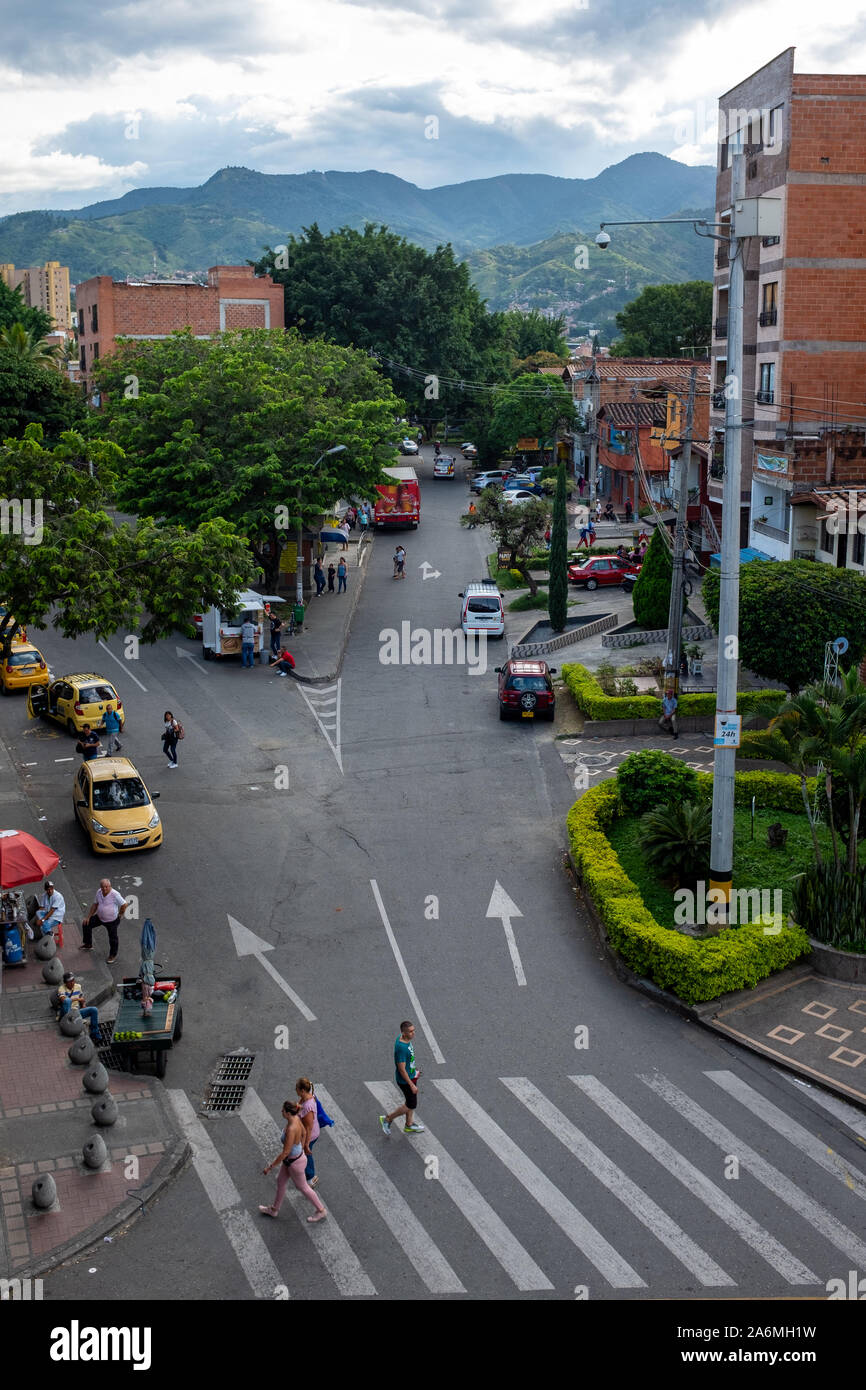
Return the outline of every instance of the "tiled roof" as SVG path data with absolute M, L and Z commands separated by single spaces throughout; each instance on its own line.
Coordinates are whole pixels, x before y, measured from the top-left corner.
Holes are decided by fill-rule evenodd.
M 650 402 L 631 401 L 627 402 L 610 402 L 601 407 L 597 416 L 606 420 L 616 428 L 631 428 L 643 426 L 664 426 L 666 422 L 666 410 L 663 402 Z
M 710 365 L 706 359 L 610 358 L 596 358 L 594 363 L 586 358 L 574 364 L 575 371 L 583 376 L 593 367 L 600 380 L 614 380 L 681 381 L 687 383 L 691 366 L 698 366 L 698 380 L 710 381 Z

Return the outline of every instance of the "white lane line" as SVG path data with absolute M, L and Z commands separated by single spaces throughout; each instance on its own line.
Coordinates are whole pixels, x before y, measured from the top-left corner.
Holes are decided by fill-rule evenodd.
M 775 1069 L 777 1075 L 784 1078 L 787 1083 L 801 1089 L 806 1089 L 809 1093 L 809 1098 L 833 1115 L 854 1132 L 861 1140 L 866 1141 L 866 1120 L 861 1112 L 851 1104 L 834 1095 L 823 1092 L 819 1087 L 811 1085 L 803 1080 L 788 1073 Z
M 850 1165 L 824 1143 L 775 1105 L 767 1100 L 733 1073 L 724 1070 L 707 1072 L 707 1076 L 760 1120 L 768 1124 L 804 1154 L 858 1195 L 862 1200 L 866 1200 L 866 1174 Z
M 323 1104 L 335 1122 L 331 1133 L 334 1143 L 381 1217 L 426 1286 L 431 1293 L 465 1293 L 466 1289 L 450 1265 L 416 1217 L 400 1192 L 382 1168 L 328 1091 L 318 1084 L 317 1091 Z M 381 1135 L 383 1143 L 390 1142 Z
M 278 1287 L 284 1286 L 280 1272 L 270 1256 L 259 1229 L 246 1209 L 240 1195 L 210 1138 L 185 1093 L 179 1090 L 168 1090 L 168 1097 L 182 1130 L 192 1149 L 194 1167 L 256 1298 L 273 1300 Z
M 146 688 L 129 669 L 130 663 L 122 661 L 114 654 L 102 639 L 98 639 L 98 645 L 104 649 L 108 654 L 124 671 L 125 675 L 135 683 L 143 692 L 147 693 Z
M 425 1163 L 431 1155 L 438 1159 L 437 1181 L 451 1199 L 518 1289 L 522 1291 L 551 1290 L 554 1286 L 456 1162 L 428 1128 L 423 1137 L 423 1146 L 417 1149 L 420 1160 Z M 367 1082 L 366 1085 L 386 1114 L 391 1111 L 397 1091 L 385 1084 Z
M 426 1037 L 428 1045 L 437 1063 L 444 1064 L 445 1058 L 440 1049 L 412 984 L 401 953 L 388 918 L 378 885 L 376 880 L 370 880 L 371 888 L 399 970 L 408 994 L 417 1021 Z
M 375 1296 L 377 1291 L 365 1272 L 330 1210 L 327 1220 L 312 1225 L 306 1219 L 310 1212 L 310 1203 L 289 1183 L 284 1203 L 290 1207 L 316 1248 L 321 1259 L 341 1294 L 349 1296 Z M 280 1132 L 279 1127 L 254 1089 L 247 1086 L 239 1112 L 241 1120 L 264 1158 L 269 1162 L 280 1150 Z M 315 1152 L 319 1155 L 321 1146 L 317 1145 Z
M 769 1163 L 665 1077 L 644 1075 L 640 1079 L 712 1142 L 721 1146 L 726 1154 L 735 1154 L 741 1166 L 793 1210 L 859 1267 L 866 1268 L 866 1245 L 863 1241 L 793 1183 L 778 1169 Z
M 676 1150 L 596 1078 L 591 1076 L 570 1076 L 570 1080 L 631 1138 L 748 1244 L 790 1284 L 816 1284 L 820 1282 L 815 1274 L 811 1271 L 746 1212 L 735 1203 L 694 1165 Z
M 639 1187 L 600 1149 L 589 1139 L 525 1077 L 499 1079 L 550 1132 L 554 1134 L 597 1180 L 603 1184 L 705 1287 L 735 1286 L 736 1282 L 698 1246 L 660 1206 Z
M 70 761 L 75 761 L 74 757 L 70 756 L 71 757 L 56 758 L 54 759 L 55 763 L 65 762 Z
M 39 764 L 36 762 L 27 762 L 22 764 L 23 767 L 31 767 Z
M 279 973 L 263 953 L 255 957 L 282 991 L 292 1002 L 307 1021 L 316 1021 L 316 1016 Z
M 592 1224 L 538 1168 L 535 1164 L 487 1114 L 457 1081 L 436 1079 L 433 1083 L 476 1133 L 572 1242 L 614 1288 L 635 1288 L 646 1287 L 645 1281 L 618 1253 Z

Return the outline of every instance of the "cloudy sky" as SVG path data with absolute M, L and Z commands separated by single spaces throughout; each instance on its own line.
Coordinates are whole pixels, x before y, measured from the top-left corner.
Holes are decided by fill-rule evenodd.
M 724 5 L 704 0 L 381 0 L 91 0 L 83 7 L 67 0 L 37 0 L 5 9 L 0 56 L 0 214 L 31 208 L 73 208 L 141 186 L 198 185 L 225 165 L 242 165 L 269 173 L 380 168 L 425 187 L 515 171 L 588 178 L 635 151 L 656 150 L 688 163 L 714 162 L 716 97 L 788 46 L 795 46 L 797 71 L 866 73 L 866 0 L 837 0 L 830 13 L 808 0 L 731 0 Z

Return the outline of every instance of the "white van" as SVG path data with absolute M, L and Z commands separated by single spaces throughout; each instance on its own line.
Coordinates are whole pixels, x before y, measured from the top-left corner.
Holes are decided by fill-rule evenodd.
M 505 634 L 504 612 L 502 596 L 494 582 L 489 580 L 469 583 L 459 596 L 462 600 L 461 625 L 463 632 L 467 634 L 483 633 L 490 637 L 503 638 Z

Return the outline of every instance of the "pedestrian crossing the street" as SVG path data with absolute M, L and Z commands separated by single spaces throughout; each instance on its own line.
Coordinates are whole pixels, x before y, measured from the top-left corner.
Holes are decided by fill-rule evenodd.
M 424 1132 L 403 1137 L 398 1120 L 387 1138 L 375 1118 L 400 1104 L 392 1082 L 367 1081 L 370 1105 L 318 1085 L 320 1101 L 335 1120 L 314 1151 L 328 1219 L 309 1225 L 310 1202 L 290 1184 L 279 1221 L 260 1222 L 261 1168 L 279 1152 L 279 1129 L 269 1106 L 249 1087 L 239 1117 L 206 1130 L 181 1092 L 171 1096 L 193 1148 L 193 1162 L 234 1251 L 250 1297 L 489 1297 L 492 1286 L 518 1296 L 575 1298 L 575 1288 L 586 1287 L 589 1298 L 721 1296 L 825 1297 L 827 1282 L 852 1268 L 866 1273 L 864 1230 L 866 1175 L 852 1161 L 856 1117 L 807 1109 L 797 1119 L 732 1070 L 697 1073 L 684 1085 L 656 1071 L 635 1075 L 616 1092 L 596 1075 L 497 1078 L 478 1094 L 455 1078 L 431 1078 L 423 1088 Z M 250 1148 L 248 1161 L 220 1156 L 225 1125 Z

